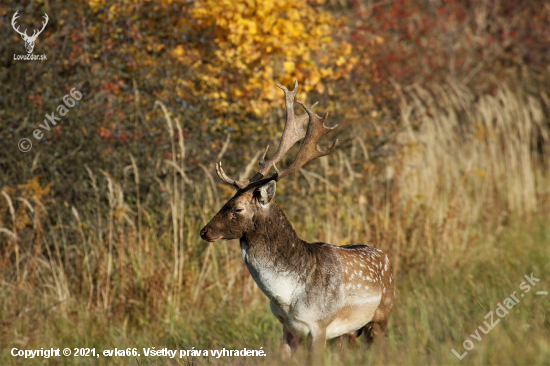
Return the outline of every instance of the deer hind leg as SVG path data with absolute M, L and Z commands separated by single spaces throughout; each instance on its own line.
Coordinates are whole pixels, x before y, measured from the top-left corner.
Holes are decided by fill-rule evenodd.
M 364 335 L 365 339 L 365 344 L 366 342 L 368 348 L 370 348 L 376 339 L 379 342 L 385 347 L 386 345 L 385 337 L 387 325 L 387 321 L 385 322 L 371 322 L 364 326 L 361 330 Z
M 361 329 L 332 339 L 330 341 L 332 348 L 337 350 L 340 354 L 344 355 L 346 348 L 352 348 L 357 344 L 357 339 L 361 333 Z
M 344 337 L 346 336 L 340 336 L 338 337 L 333 338 L 329 340 L 328 339 L 328 343 L 333 351 L 334 350 L 335 350 L 342 354 L 343 354 L 344 350 Z
M 372 319 L 373 320 L 358 331 L 359 335 L 363 332 L 365 338 L 365 342 L 368 348 L 372 345 L 376 338 L 382 345 L 385 349 L 387 346 L 385 338 L 388 321 L 389 316 L 387 308 L 379 307 L 376 311 Z
M 356 343 L 357 339 L 361 334 L 361 328 L 360 330 L 353 332 L 347 334 L 347 335 L 341 337 L 346 337 L 348 341 L 350 347 L 354 347 Z
M 380 303 L 373 316 L 371 321 L 359 331 L 365 334 L 365 341 L 369 349 L 376 338 L 386 350 L 387 348 L 387 344 L 385 339 L 388 322 L 393 309 L 394 295 L 394 285 L 392 284 L 382 298 Z

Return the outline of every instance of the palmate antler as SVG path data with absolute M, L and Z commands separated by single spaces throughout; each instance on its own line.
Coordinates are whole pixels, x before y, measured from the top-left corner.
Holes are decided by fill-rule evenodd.
M 283 86 L 277 84 L 278 87 L 284 91 L 287 119 L 278 149 L 272 158 L 265 162 L 264 160 L 270 145 L 268 145 L 260 161 L 260 170 L 251 177 L 245 180 L 239 181 L 234 180 L 228 177 L 223 170 L 220 161 L 216 166 L 216 171 L 219 177 L 226 183 L 234 186 L 240 189 L 244 189 L 265 180 L 278 180 L 294 172 L 303 166 L 312 159 L 330 154 L 336 147 L 339 141 L 338 138 L 329 149 L 323 151 L 317 150 L 317 144 L 323 136 L 335 129 L 338 125 L 329 128 L 324 125 L 324 123 L 328 117 L 328 113 L 323 117 L 316 115 L 312 110 L 318 103 L 314 103 L 310 109 L 302 103 L 298 101 L 297 102 L 307 113 L 296 117 L 294 111 L 294 101 L 298 88 L 298 83 L 296 80 L 294 90 L 290 91 Z M 295 143 L 305 137 L 305 138 L 294 161 L 290 166 L 279 172 L 275 166 Z M 276 171 L 271 177 L 264 179 L 271 167 L 274 167 Z M 306 133 L 303 128 L 303 122 L 309 117 L 309 122 Z

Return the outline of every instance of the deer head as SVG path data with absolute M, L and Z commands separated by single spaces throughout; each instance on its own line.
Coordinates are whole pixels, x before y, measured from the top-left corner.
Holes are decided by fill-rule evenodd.
M 330 154 L 337 147 L 338 141 L 337 139 L 328 150 L 323 151 L 317 150 L 317 144 L 322 137 L 337 127 L 326 127 L 324 123 L 328 116 L 328 112 L 324 117 L 317 116 L 312 110 L 316 103 L 310 109 L 298 100 L 297 103 L 307 112 L 297 117 L 294 112 L 294 99 L 298 89 L 298 84 L 296 80 L 294 90 L 290 91 L 282 85 L 276 85 L 284 91 L 287 117 L 285 126 L 278 149 L 272 158 L 267 161 L 265 159 L 269 146 L 265 150 L 259 162 L 260 168 L 253 176 L 245 180 L 240 181 L 229 178 L 222 169 L 221 162 L 216 165 L 216 172 L 221 180 L 237 189 L 235 196 L 229 200 L 207 225 L 202 229 L 200 235 L 205 240 L 211 241 L 235 239 L 242 238 L 245 233 L 254 230 L 267 230 L 260 222 L 264 223 L 269 222 L 275 223 L 282 221 L 273 220 L 273 214 L 284 215 L 273 200 L 275 193 L 277 181 L 294 172 L 314 158 Z M 299 151 L 291 165 L 280 172 L 275 165 L 279 162 L 292 146 L 301 139 L 304 139 Z M 272 166 L 276 170 L 270 177 L 265 178 Z M 303 123 L 309 118 L 309 122 L 306 133 L 303 127 Z
M 229 200 L 201 232 L 201 236 L 204 240 L 211 241 L 239 239 L 246 233 L 257 228 L 256 223 L 260 217 L 270 216 L 272 200 L 275 194 L 276 184 L 274 180 L 272 180 L 262 186 L 245 190 L 239 190 L 234 197 Z
M 11 21 L 12 26 L 17 33 L 21 35 L 22 38 L 25 42 L 25 48 L 29 54 L 33 52 L 34 45 L 37 38 L 42 32 L 47 24 L 49 19 L 47 14 L 44 15 L 45 23 L 44 21 L 42 29 L 38 31 L 34 29 L 32 36 L 27 36 L 27 29 L 23 32 L 19 32 L 19 27 L 16 28 L 15 22 L 18 17 L 18 12 L 17 10 L 12 19 L 12 23 Z

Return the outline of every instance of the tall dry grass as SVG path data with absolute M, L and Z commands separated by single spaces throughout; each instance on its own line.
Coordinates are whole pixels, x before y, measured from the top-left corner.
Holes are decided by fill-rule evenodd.
M 339 244 L 364 243 L 389 251 L 399 281 L 416 272 L 431 276 L 442 266 L 455 266 L 460 261 L 487 259 L 498 242 L 500 232 L 513 220 L 524 220 L 534 213 L 548 218 L 550 151 L 548 120 L 543 107 L 545 98 L 503 85 L 492 95 L 475 95 L 463 85 L 451 83 L 428 90 L 415 85 L 400 90 L 400 130 L 383 165 L 376 164 L 362 137 L 357 135 L 335 153 L 310 164 L 292 177 L 278 184 L 277 199 L 302 238 Z M 48 189 L 36 179 L 24 185 L 3 188 L 0 218 L 3 258 L 1 265 L 0 310 L 2 322 L 1 343 L 7 346 L 41 344 L 42 336 L 36 329 L 47 328 L 47 314 L 57 314 L 58 318 L 77 324 L 87 314 L 98 314 L 125 329 L 172 329 L 175 319 L 184 319 L 189 326 L 198 326 L 194 319 L 209 307 L 252 309 L 263 301 L 263 296 L 251 279 L 240 257 L 237 243 L 205 243 L 197 236 L 200 229 L 232 194 L 232 190 L 220 184 L 212 175 L 214 161 L 189 175 L 183 129 L 185 122 L 170 116 L 163 103 L 157 102 L 165 117 L 167 133 L 171 142 L 171 159 L 159 160 L 159 167 L 167 174 L 156 179 L 164 200 L 163 208 L 152 207 L 150 193 L 142 195 L 140 188 L 140 171 L 134 157 L 130 155 L 131 164 L 122 168 L 124 178 L 118 181 L 109 170 L 89 171 L 87 204 L 79 207 L 49 200 Z M 243 176 L 250 174 L 258 157 L 249 156 Z M 230 135 L 218 155 L 218 160 L 229 153 Z

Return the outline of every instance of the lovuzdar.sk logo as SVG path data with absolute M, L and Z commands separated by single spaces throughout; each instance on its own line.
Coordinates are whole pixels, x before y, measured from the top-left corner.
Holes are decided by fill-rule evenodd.
M 21 37 L 25 42 L 25 46 L 27 53 L 26 55 L 14 55 L 14 60 L 42 60 L 42 61 L 47 59 L 45 54 L 41 55 L 33 55 L 32 53 L 34 49 L 35 43 L 38 36 L 42 33 L 45 28 L 47 24 L 49 19 L 46 13 L 44 15 L 45 20 L 42 27 L 39 31 L 35 30 L 31 36 L 27 35 L 27 29 L 23 32 L 19 31 L 19 26 L 16 27 L 16 20 L 18 17 L 18 11 L 12 16 L 12 21 L 11 23 L 13 28 Z

